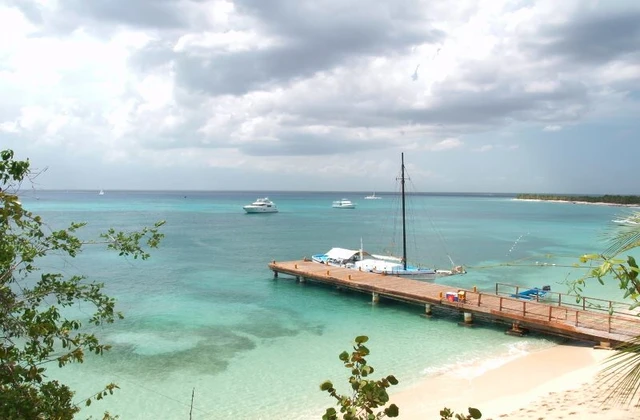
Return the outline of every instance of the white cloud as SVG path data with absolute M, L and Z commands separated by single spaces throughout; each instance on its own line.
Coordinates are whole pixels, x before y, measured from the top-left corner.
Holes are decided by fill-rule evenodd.
M 428 149 L 432 151 L 441 151 L 454 149 L 459 148 L 463 146 L 463 142 L 456 138 L 448 138 L 431 145 Z
M 559 125 L 548 125 L 544 127 L 543 131 L 554 132 L 561 131 L 563 127 Z
M 479 152 L 488 152 L 494 149 L 494 145 L 488 144 L 486 144 L 474 149 L 474 151 Z

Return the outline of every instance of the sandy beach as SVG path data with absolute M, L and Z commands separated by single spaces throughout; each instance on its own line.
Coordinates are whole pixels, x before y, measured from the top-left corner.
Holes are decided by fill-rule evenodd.
M 598 381 L 598 375 L 606 358 L 612 354 L 612 350 L 599 350 L 587 345 L 576 344 L 572 345 L 560 345 L 523 356 L 475 377 L 467 378 L 453 372 L 426 379 L 412 388 L 403 390 L 391 395 L 391 401 L 400 407 L 400 419 L 439 419 L 439 412 L 444 406 L 466 414 L 467 407 L 474 407 L 482 411 L 482 420 L 515 419 L 529 420 L 590 419 L 619 420 L 640 419 L 640 409 L 634 405 L 626 406 L 603 405 L 607 394 Z

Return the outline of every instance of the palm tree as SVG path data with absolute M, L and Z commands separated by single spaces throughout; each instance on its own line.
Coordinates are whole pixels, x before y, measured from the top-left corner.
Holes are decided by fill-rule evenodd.
M 640 247 L 640 212 L 635 212 L 623 222 L 607 233 L 608 248 L 600 254 L 585 255 L 580 258 L 582 263 L 596 263 L 586 276 L 573 283 L 573 290 L 580 294 L 587 279 L 596 279 L 603 285 L 605 278 L 612 277 L 617 280 L 626 300 L 631 301 L 630 309 L 634 309 L 640 306 L 640 286 L 639 269 L 634 257 L 630 255 L 624 256 L 628 252 Z M 629 404 L 640 395 L 640 336 L 615 348 L 618 351 L 609 357 L 599 379 L 599 384 L 608 390 L 605 401 L 623 404 Z

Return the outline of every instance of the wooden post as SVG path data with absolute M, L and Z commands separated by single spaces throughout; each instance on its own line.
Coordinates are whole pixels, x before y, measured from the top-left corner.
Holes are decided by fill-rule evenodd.
M 301 283 L 305 283 L 306 279 L 304 278 L 306 277 L 300 276 L 299 281 Z
M 372 303 L 375 304 L 379 303 L 379 294 L 375 292 L 372 292 Z
M 472 313 L 468 312 L 464 312 L 463 317 L 464 322 L 460 325 L 467 326 L 472 326 L 473 324 L 473 320 Z
M 432 316 L 432 305 L 428 303 L 426 303 L 425 306 L 425 316 L 429 317 Z
M 611 344 L 610 342 L 606 341 L 602 341 L 597 345 L 593 347 L 596 349 L 603 349 L 610 350 L 612 349 Z
M 509 335 L 522 337 L 526 332 L 526 330 L 522 329 L 517 321 L 512 323 L 512 328 L 509 330 L 505 331 L 505 334 Z
M 277 280 L 278 276 L 278 272 L 274 270 L 273 272 L 274 274 L 274 278 L 276 278 Z

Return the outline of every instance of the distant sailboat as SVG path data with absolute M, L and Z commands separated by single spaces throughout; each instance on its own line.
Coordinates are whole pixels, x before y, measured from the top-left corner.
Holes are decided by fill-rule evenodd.
M 104 192 L 101 188 L 98 194 L 99 195 L 104 195 Z
M 381 197 L 375 195 L 375 192 L 373 192 L 372 195 L 366 196 L 365 199 L 370 200 L 381 199 Z

